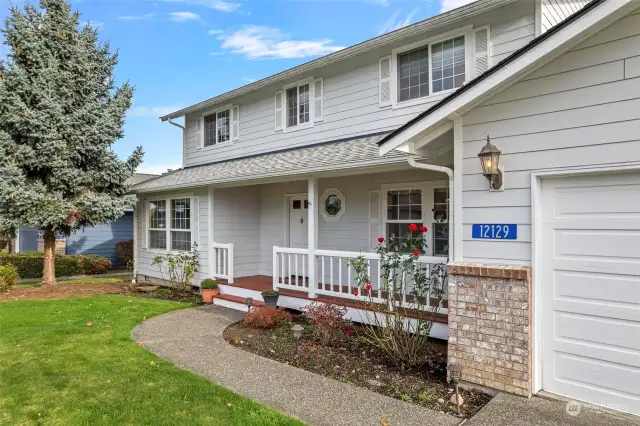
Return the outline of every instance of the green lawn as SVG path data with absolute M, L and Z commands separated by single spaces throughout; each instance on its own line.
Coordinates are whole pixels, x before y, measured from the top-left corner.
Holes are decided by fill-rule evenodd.
M 215 425 L 297 425 L 301 423 L 231 392 L 207 380 L 179 368 L 146 351 L 131 340 L 130 331 L 147 317 L 182 308 L 186 305 L 166 301 L 122 296 L 105 295 L 92 297 L 41 301 L 21 301 L 0 303 L 0 424 L 93 425 L 97 424 L 160 425 L 200 424 Z
M 92 276 L 80 279 L 70 280 L 57 280 L 57 285 L 78 284 L 100 284 L 117 283 L 130 280 L 130 275 L 123 275 L 104 277 L 98 275 L 96 276 Z M 40 287 L 42 283 L 38 282 L 34 282 L 32 283 L 19 284 L 14 287 L 17 288 L 25 288 Z

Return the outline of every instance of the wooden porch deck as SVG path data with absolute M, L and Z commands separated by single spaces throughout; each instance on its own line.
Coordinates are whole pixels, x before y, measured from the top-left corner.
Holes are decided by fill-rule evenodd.
M 356 309 L 365 309 L 362 303 L 356 300 L 324 295 L 318 295 L 314 298 L 309 298 L 306 292 L 280 288 L 280 295 L 295 298 L 335 304 L 338 305 Z M 235 278 L 233 284 L 229 284 L 223 280 L 219 280 L 220 284 L 226 285 L 239 288 L 261 292 L 273 289 L 273 279 L 271 276 L 258 275 L 254 276 L 242 277 Z M 244 304 L 247 299 L 236 296 L 221 294 L 215 297 L 222 299 Z M 434 317 L 434 322 L 445 324 L 449 323 L 447 314 L 436 313 Z M 407 310 L 407 317 L 414 318 L 418 316 L 418 311 Z M 335 286 L 333 291 L 348 294 L 348 288 L 344 285 L 342 291 L 338 291 L 338 286 Z M 264 302 L 253 300 L 253 306 L 263 306 Z M 330 289 L 330 285 L 319 284 L 319 288 Z M 446 300 L 442 302 L 444 308 L 448 308 L 448 304 Z M 305 279 L 305 287 L 309 286 Z

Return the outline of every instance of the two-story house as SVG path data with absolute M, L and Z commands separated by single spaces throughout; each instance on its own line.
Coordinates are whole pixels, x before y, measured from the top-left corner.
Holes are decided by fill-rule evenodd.
M 524 395 L 545 391 L 640 415 L 640 243 L 640 3 L 636 0 L 541 0 L 537 1 L 481 0 L 312 61 L 160 118 L 168 122 L 183 116 L 184 168 L 134 186 L 137 195 L 135 249 L 139 279 L 159 277 L 151 262 L 155 251 L 185 250 L 197 243 L 201 261 L 198 280 L 213 276 L 225 282 L 215 303 L 242 310 L 248 297 L 260 300 L 260 289 L 279 288 L 281 306 L 303 310 L 311 301 L 341 301 L 355 320 L 358 314 L 356 284 L 347 260 L 360 255 L 368 260 L 373 291 L 380 290 L 380 266 L 375 251 L 378 237 L 403 237 L 411 223 L 427 226 L 428 247 L 419 260 L 426 266 L 449 262 L 448 299 L 440 311 L 431 335 L 449 339 L 449 361 L 464 365 L 464 380 Z

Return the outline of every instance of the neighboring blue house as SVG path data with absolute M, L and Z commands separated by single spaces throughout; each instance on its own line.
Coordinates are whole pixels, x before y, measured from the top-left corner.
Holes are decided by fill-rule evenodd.
M 109 224 L 84 229 L 66 238 L 66 254 L 94 254 L 109 257 L 114 265 L 117 265 L 115 254 L 115 248 L 117 243 L 133 239 L 133 209 L 127 209 L 122 217 Z M 33 228 L 20 227 L 16 241 L 16 250 L 20 252 L 39 250 L 38 241 L 40 237 L 38 230 Z M 157 176 L 156 175 L 136 173 L 133 178 L 134 185 Z

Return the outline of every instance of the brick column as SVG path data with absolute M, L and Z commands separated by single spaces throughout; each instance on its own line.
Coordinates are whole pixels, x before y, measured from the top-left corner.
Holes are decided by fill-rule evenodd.
M 523 396 L 531 396 L 531 268 L 496 265 L 462 264 L 448 264 L 449 279 L 448 288 L 449 331 L 448 358 L 449 363 L 457 363 L 463 366 L 463 380 Z

